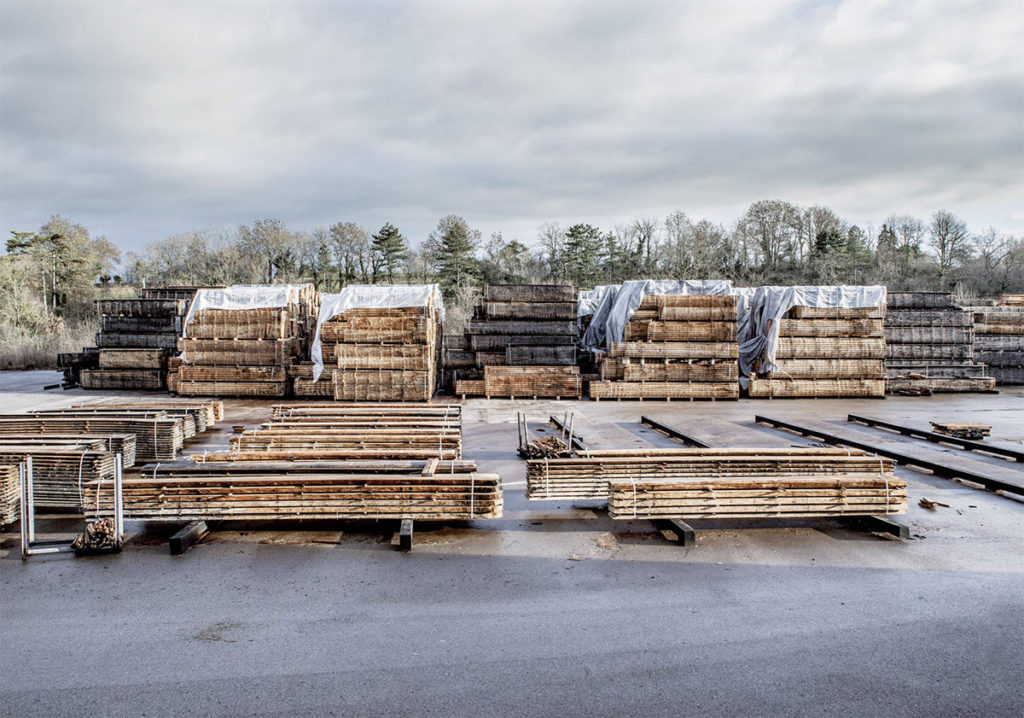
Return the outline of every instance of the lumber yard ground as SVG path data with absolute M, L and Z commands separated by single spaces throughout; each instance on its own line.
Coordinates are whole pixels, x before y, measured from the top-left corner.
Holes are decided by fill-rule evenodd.
M 577 430 L 594 446 L 676 445 L 637 424 L 641 413 L 686 427 L 722 445 L 806 446 L 807 440 L 753 424 L 754 413 L 796 421 L 828 422 L 845 430 L 848 412 L 924 427 L 930 418 L 991 423 L 994 443 L 1024 447 L 1024 388 L 994 394 L 872 400 L 793 400 L 685 403 L 469 401 L 464 412 L 465 453 L 485 471 L 500 472 L 505 483 L 505 518 L 459 526 L 417 527 L 414 550 L 406 555 L 390 547 L 392 527 L 370 524 L 223 528 L 181 557 L 168 556 L 165 530 L 129 525 L 132 538 L 121 555 L 83 559 L 59 556 L 20 560 L 17 536 L 8 527 L 0 545 L 0 713 L 4 716 L 185 716 L 794 715 L 1021 716 L 1024 703 L 1024 503 L 904 468 L 896 469 L 910 483 L 910 540 L 890 541 L 827 521 L 706 531 L 690 549 L 668 542 L 647 522 L 614 522 L 587 504 L 525 501 L 523 464 L 516 456 L 516 410 L 538 423 L 575 408 Z M 42 392 L 56 373 L 0 374 L 2 410 L 17 411 L 102 397 L 94 391 Z M 265 419 L 270 402 L 228 401 L 224 426 Z M 963 453 L 856 426 L 880 438 L 939 454 Z M 950 505 L 930 512 L 916 505 L 921 496 Z M 1015 467 L 1004 460 L 967 455 L 988 466 Z

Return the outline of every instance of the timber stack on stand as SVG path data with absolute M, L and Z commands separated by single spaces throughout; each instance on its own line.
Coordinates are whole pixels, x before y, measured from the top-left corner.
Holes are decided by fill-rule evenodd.
M 463 373 L 455 381 L 455 393 L 463 397 L 474 396 L 517 398 L 579 398 L 582 393 L 582 382 L 577 360 L 577 293 L 575 287 L 566 285 L 487 285 L 465 330 L 465 342 L 453 347 L 453 340 L 448 340 L 444 359 L 452 369 L 462 364 Z M 467 367 L 471 353 L 473 365 Z
M 892 394 L 928 395 L 940 392 L 985 392 L 994 390 L 995 380 L 989 376 L 986 365 L 974 362 L 974 316 L 971 311 L 956 305 L 950 292 L 889 292 L 888 309 L 885 322 L 887 391 Z
M 780 321 L 779 336 L 775 351 L 776 370 L 761 373 L 759 363 L 755 361 L 749 385 L 749 397 L 754 398 L 833 398 L 850 397 L 883 398 L 885 393 L 885 374 L 884 365 L 886 340 L 884 330 L 885 307 L 820 307 L 792 306 Z
M 1024 295 L 1003 295 L 994 306 L 976 306 L 968 308 L 972 311 L 974 335 L 974 358 L 988 366 L 989 375 L 1000 385 L 1024 385 Z
M 218 396 L 283 397 L 290 393 L 288 369 L 298 357 L 303 356 L 319 302 L 316 290 L 310 285 L 289 285 L 277 289 L 286 294 L 286 301 L 275 302 L 276 306 L 254 306 L 250 308 L 208 308 L 204 306 L 202 293 L 197 294 L 197 309 L 191 313 L 178 346 L 182 353 L 177 392 L 184 396 Z M 232 292 L 232 287 L 223 292 Z
M 606 399 L 739 399 L 739 385 L 736 297 L 729 295 L 661 295 L 645 294 L 638 308 L 625 324 L 624 342 L 612 342 L 599 367 L 601 381 L 590 382 L 590 394 L 595 400 Z

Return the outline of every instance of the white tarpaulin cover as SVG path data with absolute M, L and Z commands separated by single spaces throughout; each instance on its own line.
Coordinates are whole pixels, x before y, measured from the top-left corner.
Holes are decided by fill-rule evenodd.
M 722 295 L 731 294 L 732 285 L 730 280 L 634 280 L 624 282 L 618 289 L 603 321 L 605 335 L 601 344 L 588 345 L 587 337 L 584 338 L 584 348 L 592 350 L 608 346 L 612 343 L 623 341 L 625 325 L 640 305 L 644 295 L 696 295 L 701 294 Z M 595 314 L 591 327 L 600 318 Z M 597 339 L 597 331 L 592 338 Z
M 283 284 L 281 285 L 235 285 L 220 289 L 201 289 L 197 290 L 185 319 L 182 336 L 187 338 L 187 327 L 196 312 L 206 309 L 241 310 L 264 308 L 286 307 L 292 302 L 298 301 L 298 291 L 309 286 L 305 284 Z
M 313 378 L 318 381 L 324 369 L 320 336 L 322 326 L 325 322 L 349 309 L 358 308 L 394 308 L 420 306 L 427 306 L 432 298 L 435 306 L 444 318 L 444 309 L 443 298 L 437 284 L 426 284 L 422 285 L 356 285 L 346 286 L 339 294 L 322 294 L 319 316 L 311 349 L 311 359 L 314 365 Z
M 578 327 L 581 327 L 580 318 L 587 315 L 593 315 L 589 327 L 581 338 L 581 347 L 592 350 L 604 346 L 605 326 L 606 318 L 617 293 L 619 285 L 600 285 L 591 290 L 586 290 L 579 292 L 577 312 L 577 319 Z
M 858 308 L 884 306 L 887 300 L 887 290 L 885 286 L 873 285 L 869 286 L 768 286 L 740 289 L 735 292 L 741 299 L 740 304 L 744 305 L 739 313 L 738 337 L 740 358 L 739 363 L 741 377 L 744 384 L 756 360 L 764 354 L 759 372 L 769 372 L 777 369 L 774 361 L 779 332 L 779 321 L 792 306 L 802 306 L 820 308 Z

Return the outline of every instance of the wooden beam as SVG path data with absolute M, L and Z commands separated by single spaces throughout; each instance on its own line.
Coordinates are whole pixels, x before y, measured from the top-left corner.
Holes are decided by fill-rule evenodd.
M 209 532 L 207 525 L 205 521 L 193 521 L 169 538 L 169 544 L 170 554 L 175 556 L 183 554 L 193 546 L 200 542 Z

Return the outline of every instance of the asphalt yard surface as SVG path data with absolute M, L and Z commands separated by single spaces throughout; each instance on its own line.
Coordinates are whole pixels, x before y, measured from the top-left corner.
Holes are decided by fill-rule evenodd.
M 23 564 L 11 526 L 0 537 L 0 716 L 176 716 L 803 715 L 1024 715 L 1024 502 L 912 470 L 896 469 L 910 485 L 909 540 L 888 540 L 833 521 L 701 523 L 695 547 L 673 545 L 648 522 L 611 521 L 598 502 L 534 502 L 525 500 L 525 466 L 516 456 L 516 412 L 525 412 L 536 435 L 551 415 L 575 411 L 574 427 L 593 448 L 679 445 L 639 424 L 641 414 L 669 422 L 714 445 L 779 447 L 813 442 L 753 423 L 754 414 L 829 425 L 902 444 L 935 457 L 965 457 L 980 466 L 1024 473 L 1022 466 L 846 423 L 848 412 L 926 428 L 930 419 L 991 423 L 993 444 L 1024 448 L 1024 389 L 1008 387 L 999 394 L 853 400 L 792 400 L 721 402 L 624 402 L 468 401 L 464 409 L 464 455 L 504 479 L 504 518 L 446 526 L 417 524 L 414 551 L 405 555 L 390 546 L 395 526 L 384 522 L 217 526 L 207 539 L 182 557 L 169 557 L 165 537 L 178 527 L 130 524 L 131 540 L 120 555 L 94 558 L 34 557 Z M 21 411 L 119 395 L 41 389 L 56 373 L 0 373 L 2 411 Z M 186 451 L 222 446 L 232 423 L 256 424 L 269 414 L 270 401 L 227 401 L 224 429 L 193 441 Z M 48 533 L 80 531 L 80 517 L 40 520 Z M 949 505 L 929 512 L 916 504 L 921 497 Z

